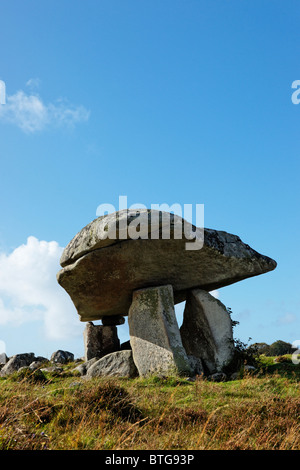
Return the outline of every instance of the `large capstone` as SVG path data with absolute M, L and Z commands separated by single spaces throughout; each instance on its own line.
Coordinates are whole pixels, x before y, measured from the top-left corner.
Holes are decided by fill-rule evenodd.
M 164 285 L 172 285 L 175 303 L 185 300 L 189 290 L 195 288 L 211 291 L 272 270 L 276 267 L 276 262 L 270 258 L 260 254 L 241 241 L 238 236 L 222 231 L 207 229 L 201 231 L 178 216 L 157 211 L 144 209 L 138 213 L 127 210 L 99 217 L 82 229 L 65 248 L 61 258 L 62 269 L 57 276 L 58 282 L 69 294 L 82 321 L 91 321 L 100 319 L 106 316 L 119 316 L 127 315 L 132 301 L 132 295 L 135 290 Z

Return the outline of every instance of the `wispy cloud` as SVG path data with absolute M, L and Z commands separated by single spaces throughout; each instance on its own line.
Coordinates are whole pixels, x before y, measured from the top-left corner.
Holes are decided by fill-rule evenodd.
M 297 316 L 294 314 L 290 312 L 285 312 L 283 315 L 277 318 L 277 325 L 279 325 L 280 326 L 289 324 L 294 323 L 297 321 Z
M 35 89 L 39 88 L 41 82 L 39 78 L 31 78 L 26 82 L 26 86 L 30 88 L 31 89 Z
M 27 93 L 21 89 L 14 94 L 6 96 L 6 104 L 0 107 L 0 120 L 17 126 L 26 133 L 33 133 L 41 131 L 49 127 L 72 127 L 77 124 L 89 120 L 90 112 L 83 106 L 76 106 L 69 103 L 65 100 L 57 100 L 52 103 L 44 103 L 43 99 L 33 90 L 39 86 L 39 79 L 29 79 L 26 85 L 32 91 Z
M 58 284 L 56 280 L 56 273 L 60 268 L 59 261 L 63 248 L 55 241 L 41 241 L 31 235 L 25 244 L 18 247 L 10 254 L 0 253 L 0 325 L 18 326 L 31 323 L 35 321 L 43 321 L 46 337 L 50 339 L 57 339 L 70 338 L 78 335 L 81 331 L 79 319 L 74 306 L 66 293 Z

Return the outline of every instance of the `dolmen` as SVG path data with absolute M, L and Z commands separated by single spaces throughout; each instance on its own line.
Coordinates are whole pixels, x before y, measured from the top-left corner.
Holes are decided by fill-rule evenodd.
M 138 374 L 143 377 L 153 374 L 168 376 L 176 374 L 190 376 L 201 373 L 210 374 L 221 371 L 233 359 L 234 347 L 231 317 L 226 307 L 209 292 L 255 276 L 274 270 L 277 264 L 274 260 L 257 252 L 235 235 L 222 231 L 196 227 L 177 215 L 151 209 L 125 210 L 98 217 L 81 230 L 70 242 L 63 251 L 60 262 L 62 268 L 57 275 L 58 282 L 68 293 L 75 306 L 81 321 L 88 322 L 84 334 L 86 361 L 96 358 L 100 361 L 111 353 L 121 359 L 122 349 L 117 334 L 116 326 L 124 323 L 124 317 L 128 315 L 131 357 Z M 182 327 L 178 326 L 174 305 L 186 300 Z M 102 320 L 102 325 L 93 325 L 95 320 Z M 124 356 L 129 357 L 128 350 Z

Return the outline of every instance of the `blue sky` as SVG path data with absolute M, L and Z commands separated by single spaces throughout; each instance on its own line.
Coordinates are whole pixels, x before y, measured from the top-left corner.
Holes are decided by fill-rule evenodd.
M 6 104 L 0 104 L 0 150 L 1 172 L 0 199 L 0 339 L 5 346 L 8 355 L 29 351 L 48 356 L 56 349 L 68 349 L 78 356 L 83 355 L 82 325 L 69 298 L 56 283 L 55 274 L 59 269 L 59 254 L 78 231 L 96 217 L 97 206 L 106 202 L 118 208 L 119 195 L 127 195 L 128 204 L 205 204 L 204 226 L 234 233 L 256 250 L 275 259 L 279 265 L 275 271 L 219 290 L 219 299 L 233 311 L 233 318 L 241 323 L 234 330 L 235 337 L 245 342 L 272 342 L 280 339 L 291 343 L 300 339 L 299 234 L 300 106 L 292 103 L 292 82 L 300 79 L 299 55 L 300 41 L 298 2 L 267 1 L 213 0 L 44 0 L 12 0 L 1 3 L 0 58 L 0 78 L 6 84 Z M 121 339 L 127 340 L 126 325 L 119 329 Z

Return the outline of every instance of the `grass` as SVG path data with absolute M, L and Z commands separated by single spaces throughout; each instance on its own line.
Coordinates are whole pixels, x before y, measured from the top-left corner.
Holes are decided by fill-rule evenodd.
M 181 378 L 166 378 L 152 377 L 148 379 L 84 378 L 73 376 L 70 371 L 75 364 L 67 365 L 63 377 L 46 374 L 16 374 L 0 379 L 0 450 L 75 450 L 79 449 L 96 450 L 276 450 L 300 450 L 300 366 L 293 364 L 287 356 L 286 361 L 274 363 L 274 358 L 261 357 L 259 370 L 253 374 L 246 373 L 238 380 L 216 383 L 199 377 L 194 383 Z

